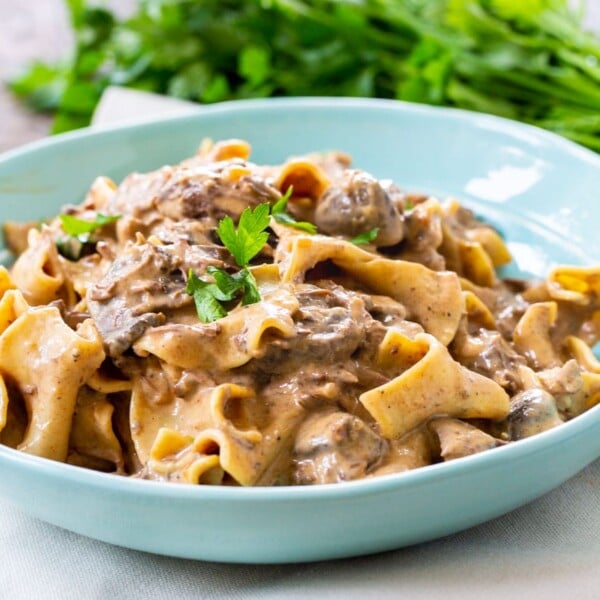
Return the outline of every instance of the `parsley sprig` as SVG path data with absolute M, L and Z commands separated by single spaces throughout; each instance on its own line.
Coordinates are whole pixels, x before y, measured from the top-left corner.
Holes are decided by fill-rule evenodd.
M 232 217 L 227 216 L 220 221 L 217 230 L 218 236 L 233 256 L 237 264 L 243 268 L 247 266 L 252 258 L 258 254 L 265 244 L 269 234 L 265 231 L 269 224 L 269 203 L 263 203 L 252 210 L 249 206 L 243 211 L 236 230 Z
M 293 216 L 286 212 L 287 204 L 293 192 L 293 186 L 290 185 L 284 195 L 272 206 L 271 213 L 276 222 L 313 234 L 317 233 L 317 229 L 315 225 L 309 222 L 301 221 L 296 221 Z
M 376 227 L 368 231 L 362 233 L 356 236 L 350 240 L 353 244 L 358 245 L 363 245 L 368 244 L 375 240 L 379 232 L 379 228 Z
M 219 267 L 208 267 L 208 273 L 212 275 L 215 281 L 208 282 L 200 278 L 190 269 L 188 273 L 188 279 L 185 292 L 193 296 L 198 316 L 203 323 L 210 323 L 227 315 L 226 304 L 238 299 L 241 295 L 242 305 L 252 304 L 260 301 L 260 296 L 255 278 L 249 270 L 245 268 L 235 274 L 231 274 Z
M 96 218 L 92 221 L 83 220 L 68 214 L 61 214 L 60 218 L 64 231 L 69 235 L 73 237 L 78 237 L 83 242 L 89 241 L 90 234 L 110 223 L 117 221 L 121 215 L 105 215 L 101 213 L 97 213 Z
M 93 221 L 83 220 L 68 214 L 63 214 L 59 215 L 63 229 L 68 236 L 60 238 L 56 241 L 57 250 L 66 258 L 73 260 L 78 260 L 82 255 L 87 246 L 92 245 L 91 235 L 96 231 L 108 224 L 116 222 L 122 215 L 105 215 L 98 212 Z
M 216 231 L 218 236 L 233 257 L 241 270 L 233 274 L 220 267 L 208 267 L 207 272 L 215 281 L 207 281 L 198 277 L 191 268 L 188 273 L 186 292 L 193 297 L 199 319 L 205 323 L 210 323 L 227 315 L 227 305 L 241 300 L 242 306 L 259 302 L 261 298 L 256 280 L 248 267 L 251 260 L 259 253 L 266 243 L 269 235 L 267 231 L 271 215 L 278 222 L 311 233 L 316 233 L 317 229 L 312 223 L 297 221 L 285 211 L 293 190 L 291 185 L 284 195 L 271 207 L 269 203 L 262 203 L 252 210 L 249 206 L 243 211 L 236 227 L 231 217 L 227 216 L 220 220 Z
M 598 91 L 600 40 L 587 30 L 581 17 L 585 3 L 566 0 L 321 0 L 234 1 L 203 0 L 151 0 L 128 3 L 136 10 L 115 10 L 123 3 L 92 0 L 67 0 L 63 3 L 69 8 L 76 46 L 70 58 L 57 64 L 37 61 L 9 85 L 18 97 L 37 110 L 55 112 L 54 133 L 87 125 L 105 87 L 119 84 L 204 103 L 272 96 L 379 96 L 492 113 L 545 127 L 600 152 L 600 95 Z M 597 0 L 587 0 L 588 11 L 597 6 Z M 302 77 L 287 75 L 302 72 Z
M 261 299 L 256 280 L 248 268 L 250 261 L 261 251 L 268 239 L 267 227 L 270 221 L 269 212 L 270 206 L 267 202 L 258 206 L 253 210 L 249 207 L 244 210 L 236 228 L 231 217 L 227 216 L 218 223 L 217 234 L 234 258 L 241 270 L 233 274 L 220 267 L 208 267 L 207 272 L 213 277 L 214 283 L 200 279 L 190 268 L 185 292 L 193 296 L 199 319 L 207 324 L 227 315 L 226 305 L 240 299 L 243 305 L 256 303 Z

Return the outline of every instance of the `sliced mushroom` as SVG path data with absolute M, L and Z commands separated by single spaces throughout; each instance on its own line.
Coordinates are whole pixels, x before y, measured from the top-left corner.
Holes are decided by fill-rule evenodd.
M 508 420 L 508 431 L 510 439 L 514 441 L 527 438 L 557 426 L 563 422 L 559 415 L 554 398 L 551 394 L 541 389 L 529 389 L 518 394 L 512 398 Z
M 341 412 L 316 413 L 305 420 L 298 431 L 294 445 L 295 465 L 293 477 L 296 484 L 309 484 L 332 483 L 361 478 L 378 465 L 388 448 L 387 442 L 373 431 L 364 421 L 350 414 Z
M 323 195 L 319 201 L 315 214 L 315 222 L 320 230 L 331 235 L 342 235 L 352 237 L 376 228 L 380 229 L 374 243 L 378 246 L 391 246 L 401 241 L 404 233 L 403 220 L 389 196 L 377 180 L 367 173 L 357 170 L 348 170 L 339 186 L 330 187 Z

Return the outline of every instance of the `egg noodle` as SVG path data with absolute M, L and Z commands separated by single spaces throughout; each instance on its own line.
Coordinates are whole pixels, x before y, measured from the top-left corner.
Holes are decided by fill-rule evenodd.
M 101 471 L 163 481 L 251 486 L 331 483 L 404 471 L 490 449 L 542 432 L 584 412 L 600 401 L 600 364 L 591 349 L 600 337 L 600 268 L 556 267 L 545 281 L 500 280 L 495 270 L 512 259 L 501 237 L 456 201 L 405 193 L 395 184 L 351 167 L 349 156 L 335 152 L 295 157 L 276 167 L 249 163 L 250 147 L 245 141 L 230 140 L 214 144 L 205 140 L 195 158 L 145 174 L 131 174 L 118 186 L 104 176 L 96 180 L 82 203 L 43 224 L 5 224 L 6 239 L 18 258 L 10 270 L 0 267 L 0 443 L 27 453 Z

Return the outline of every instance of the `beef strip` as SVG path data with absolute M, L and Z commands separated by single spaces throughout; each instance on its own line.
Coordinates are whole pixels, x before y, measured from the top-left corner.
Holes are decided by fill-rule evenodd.
M 104 277 L 88 290 L 87 298 L 89 311 L 101 334 L 108 354 L 112 357 L 118 356 L 130 347 L 148 328 L 163 324 L 166 319 L 165 311 L 177 309 L 192 304 L 192 298 L 185 291 L 185 275 L 190 267 L 203 273 L 209 265 L 224 266 L 212 247 L 191 246 L 181 240 L 178 244 L 159 246 L 149 243 L 131 244 L 120 254 Z
M 313 414 L 303 422 L 297 433 L 294 446 L 294 456 L 293 479 L 295 484 L 316 484 L 341 482 L 363 477 L 378 465 L 387 451 L 388 443 L 371 429 L 364 421 L 350 414 L 337 411 Z
M 492 288 L 488 288 L 472 285 L 473 291 L 482 301 L 492 313 L 495 319 L 498 330 L 506 340 L 512 340 L 513 333 L 520 319 L 523 315 L 530 303 L 522 296 L 526 288 L 526 282 L 519 280 L 507 280 L 500 281 Z
M 292 316 L 295 323 L 295 335 L 287 339 L 276 338 L 270 341 L 262 358 L 253 361 L 253 368 L 268 373 L 281 373 L 298 369 L 308 362 L 331 364 L 342 362 L 350 358 L 359 347 L 365 338 L 367 324 L 374 321 L 366 310 L 360 295 L 334 285 L 329 288 L 323 288 L 310 284 L 300 284 L 295 287 L 294 292 L 300 303 L 300 308 Z
M 290 403 L 310 411 L 330 406 L 336 406 L 345 402 L 349 402 L 357 397 L 356 386 L 358 379 L 353 370 L 353 365 L 349 363 L 344 364 L 322 365 L 308 362 L 304 364 L 295 371 L 272 377 L 267 385 L 261 389 L 261 396 L 267 404 L 272 404 L 270 398 L 280 398 L 287 397 Z
M 320 281 L 320 286 L 309 284 L 294 285 L 294 292 L 301 306 L 292 316 L 295 324 L 295 335 L 288 338 L 275 337 L 266 341 L 264 354 L 243 367 L 238 371 L 251 374 L 263 387 L 261 394 L 288 395 L 291 401 L 307 410 L 321 409 L 325 406 L 342 407 L 359 415 L 369 416 L 357 400 L 361 392 L 389 381 L 388 377 L 373 366 L 373 359 L 386 331 L 385 327 L 370 315 L 365 306 L 366 299 L 363 294 L 344 289 L 330 282 Z
M 220 163 L 212 169 L 201 168 L 190 170 L 177 170 L 166 187 L 162 190 L 159 199 L 159 211 L 166 216 L 175 219 L 183 217 L 188 218 L 218 220 L 230 215 L 236 222 L 245 208 L 253 207 L 265 202 L 275 202 L 280 196 L 280 192 L 260 177 L 250 174 L 237 179 L 230 178 L 228 170 L 233 164 L 245 169 L 248 164 L 238 159 Z
M 165 167 L 153 172 L 143 174 L 135 173 L 128 176 L 121 184 L 107 206 L 108 214 L 122 214 L 121 218 L 117 224 L 117 234 L 120 242 L 132 239 L 137 231 L 147 235 L 155 232 L 162 240 L 165 230 L 165 219 L 172 221 L 171 228 L 181 231 L 187 229 L 176 224 L 186 219 L 189 224 L 194 220 L 202 220 L 201 232 L 196 226 L 194 237 L 214 229 L 222 217 L 231 216 L 236 223 L 244 209 L 266 202 L 272 203 L 280 197 L 280 192 L 264 179 L 253 172 L 254 166 L 240 159 L 232 159 L 207 165 L 194 163 Z
M 527 364 L 525 358 L 518 354 L 499 332 L 487 330 L 482 328 L 474 335 L 456 337 L 458 341 L 452 347 L 454 355 L 464 366 L 493 380 L 513 394 L 522 389 L 521 379 L 519 373 L 519 367 Z

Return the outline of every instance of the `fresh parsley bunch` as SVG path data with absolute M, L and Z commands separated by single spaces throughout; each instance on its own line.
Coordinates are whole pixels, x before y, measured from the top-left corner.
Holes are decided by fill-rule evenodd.
M 93 0 L 67 0 L 77 41 L 73 58 L 55 66 L 38 61 L 10 85 L 15 93 L 35 109 L 55 112 L 54 132 L 58 132 L 86 125 L 105 86 L 122 85 L 206 103 L 254 97 L 281 96 L 372 96 L 459 107 L 517 119 L 547 128 L 600 152 L 600 41 L 581 27 L 582 8 L 576 11 L 568 0 L 139 0 L 136 13 L 122 20 Z

